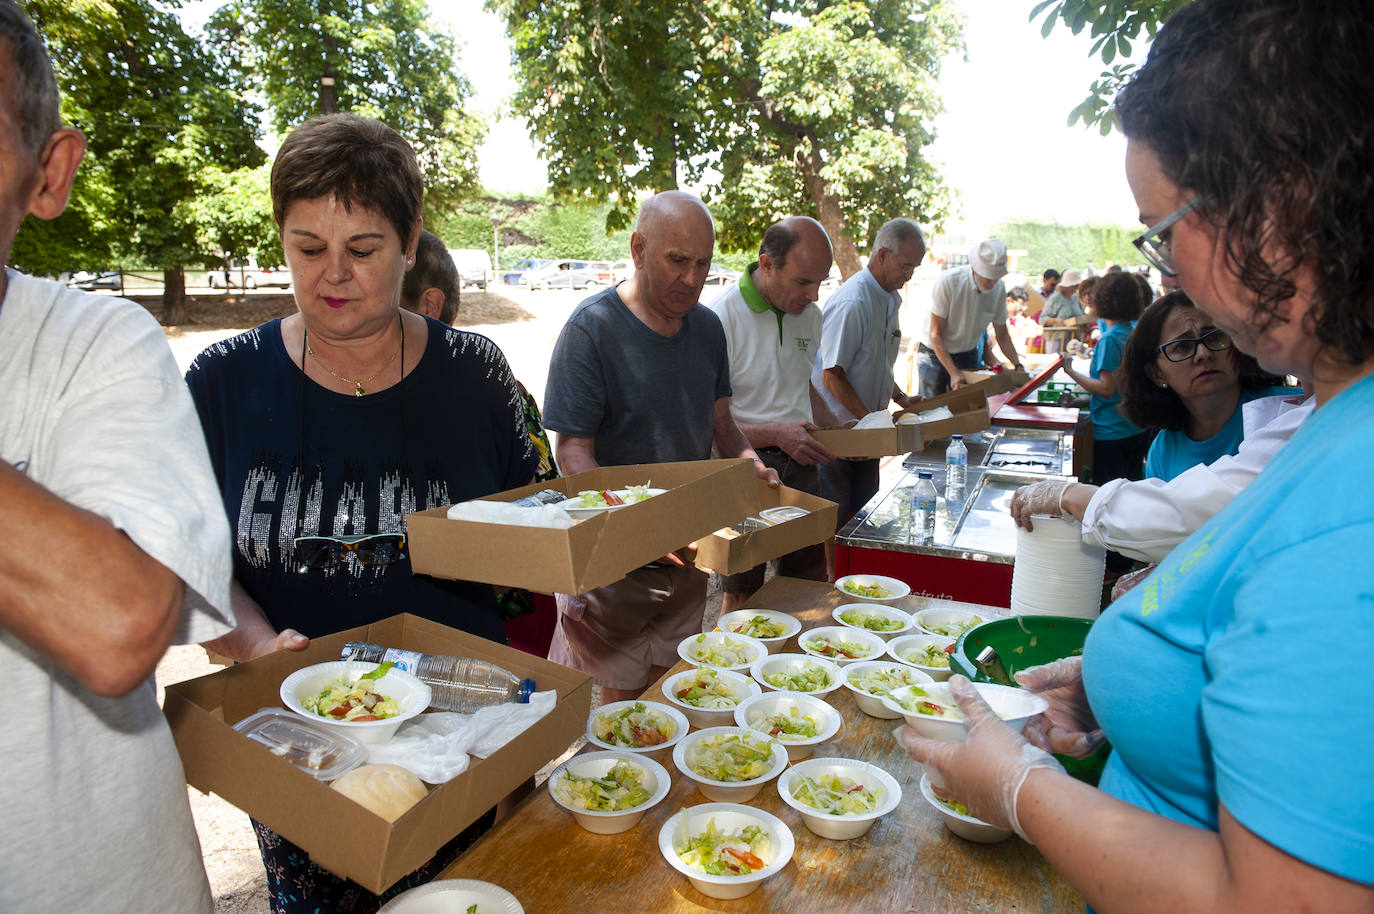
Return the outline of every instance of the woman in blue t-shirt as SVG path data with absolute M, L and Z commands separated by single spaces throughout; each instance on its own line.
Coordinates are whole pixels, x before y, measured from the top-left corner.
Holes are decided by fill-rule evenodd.
M 1126 344 L 1144 305 L 1138 287 L 1127 273 L 1111 273 L 1101 278 L 1093 291 L 1097 315 L 1106 328 L 1094 351 L 1089 373 L 1085 375 L 1075 370 L 1065 360 L 1062 370 L 1090 394 L 1089 408 L 1093 426 L 1092 482 L 1098 486 L 1117 478 L 1142 479 L 1144 460 L 1152 435 L 1128 421 L 1120 411 L 1121 395 L 1119 376 Z
M 1374 443 L 1374 129 L 1359 82 L 1374 40 L 1368 5 L 1339 0 L 1198 0 L 1182 6 L 1156 34 L 1147 58 L 1115 100 L 1116 119 L 1127 138 L 1126 173 L 1146 230 L 1135 243 L 1156 268 L 1176 276 L 1198 308 L 1266 371 L 1309 381 L 1316 409 L 1258 477 L 1094 622 L 1081 656 L 1020 674 L 1022 683 L 1049 698 L 1049 712 L 1025 728 L 1033 743 L 998 719 L 960 675 L 949 679 L 969 728 L 965 742 L 932 742 L 899 730 L 905 749 L 975 816 L 1015 830 L 1029 841 L 1099 910 L 1142 912 L 1374 911 L 1374 712 L 1367 665 L 1374 652 L 1374 586 L 1360 555 L 1374 536 L 1374 493 L 1364 475 Z M 1113 747 L 1097 789 L 1069 777 L 1044 750 L 1090 752 L 1106 737 Z
M 1300 390 L 1282 386 L 1282 378 L 1264 372 L 1252 357 L 1235 349 L 1229 335 L 1193 305 L 1185 292 L 1172 292 L 1146 308 L 1127 344 L 1121 372 L 1122 411 L 1129 421 L 1145 429 L 1159 429 L 1146 456 L 1145 476 L 1169 481 L 1198 464 L 1210 464 L 1221 456 L 1235 454 L 1245 434 L 1241 405 L 1259 397 L 1299 394 Z

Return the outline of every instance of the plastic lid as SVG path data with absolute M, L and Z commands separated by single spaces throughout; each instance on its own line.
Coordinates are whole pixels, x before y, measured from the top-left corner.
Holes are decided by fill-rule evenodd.
M 759 516 L 770 523 L 781 523 L 808 515 L 809 510 L 796 506 L 788 506 L 784 505 L 764 509 L 759 512 Z
M 931 471 L 918 471 L 918 479 L 932 479 L 933 476 Z
M 954 434 L 950 436 L 954 440 L 958 441 L 962 441 L 964 435 L 960 434 Z
M 265 708 L 234 725 L 234 729 L 266 747 L 275 754 L 322 781 L 330 781 L 365 762 L 368 756 L 367 748 L 355 738 L 324 725 L 315 723 L 283 709 Z

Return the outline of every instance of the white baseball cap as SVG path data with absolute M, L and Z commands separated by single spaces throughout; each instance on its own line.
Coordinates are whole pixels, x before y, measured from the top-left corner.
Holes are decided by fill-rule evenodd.
M 979 243 L 970 251 L 970 262 L 974 272 L 986 279 L 995 280 L 1000 279 L 1007 274 L 1007 253 L 1005 245 L 997 239 L 989 239 Z

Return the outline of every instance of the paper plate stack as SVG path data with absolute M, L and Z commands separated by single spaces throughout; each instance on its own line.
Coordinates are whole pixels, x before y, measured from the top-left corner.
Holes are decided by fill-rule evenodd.
M 1083 543 L 1081 524 L 1071 518 L 1035 515 L 1032 520 L 1034 530 L 1030 532 L 1018 527 L 1016 552 L 1012 582 L 1010 608 L 1014 615 L 1062 615 L 1093 619 L 1099 615 L 1106 552 L 1100 547 Z

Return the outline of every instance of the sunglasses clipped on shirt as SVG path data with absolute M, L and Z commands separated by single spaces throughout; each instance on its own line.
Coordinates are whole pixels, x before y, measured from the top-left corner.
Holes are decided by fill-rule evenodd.
M 1182 362 L 1193 358 L 1200 344 L 1210 351 L 1223 351 L 1232 348 L 1232 340 L 1222 328 L 1215 328 L 1196 338 L 1180 338 L 1167 342 L 1157 348 L 1170 362 Z
M 295 538 L 293 542 L 296 558 L 306 569 L 325 569 L 334 567 L 342 563 L 346 554 L 351 552 L 362 565 L 369 566 L 386 566 L 405 558 L 404 550 L 406 539 L 403 533 L 379 533 L 359 536 L 304 536 Z

